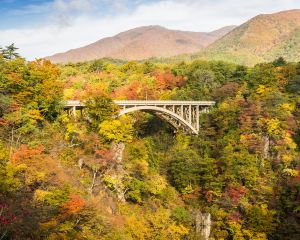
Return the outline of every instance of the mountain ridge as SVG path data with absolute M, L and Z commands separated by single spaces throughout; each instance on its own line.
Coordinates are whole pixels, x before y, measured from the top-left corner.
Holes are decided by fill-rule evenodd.
M 149 26 L 144 26 L 128 30 L 120 33 L 112 37 L 107 37 L 85 46 L 62 53 L 55 54 L 46 58 L 55 63 L 61 63 L 87 61 L 106 57 L 124 60 L 141 60 L 154 57 L 170 57 L 182 54 L 192 54 L 207 46 L 233 29 L 236 26 L 229 26 L 218 29 L 211 32 L 196 32 L 188 31 L 172 30 L 156 25 Z
M 221 28 L 211 32 L 196 32 L 175 30 L 171 30 L 157 25 L 145 26 L 132 29 L 122 32 L 114 36 L 101 39 L 96 42 L 80 48 L 70 50 L 64 53 L 59 53 L 47 58 L 56 63 L 78 62 L 92 60 L 102 58 L 110 58 L 124 60 L 143 60 L 151 58 L 185 60 L 195 60 L 193 59 L 224 61 L 247 65 L 253 65 L 263 62 L 269 62 L 279 57 L 283 57 L 289 61 L 300 61 L 300 9 L 293 9 L 274 13 L 257 15 L 239 26 L 230 26 Z

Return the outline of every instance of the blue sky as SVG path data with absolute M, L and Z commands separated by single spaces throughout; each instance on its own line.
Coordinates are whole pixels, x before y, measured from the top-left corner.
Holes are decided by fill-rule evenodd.
M 31 5 L 34 6 L 32 5 L 40 4 L 41 1 L 32 0 L 25 1 L 23 0 L 0 0 L 0 11 L 1 13 L 0 18 L 1 26 L 0 24 L 0 29 L 8 29 L 14 27 L 25 27 L 26 25 L 33 24 L 38 19 L 32 14 L 26 14 L 22 15 L 21 20 L 19 15 L 16 14 L 18 10 L 24 9 Z M 46 3 L 48 1 L 42 1 L 42 2 Z
M 270 13 L 292 9 L 300 9 L 300 0 L 250 0 L 246 1 L 236 0 L 0 0 L 0 47 L 13 43 L 17 45 L 21 54 L 28 59 L 32 59 L 46 56 L 82 46 L 135 27 L 149 25 L 160 25 L 172 29 L 195 31 L 211 31 L 229 25 L 238 25 L 259 14 Z
M 0 13 L 1 11 L 0 20 L 0 29 L 20 28 L 30 26 L 39 26 L 52 23 L 69 25 L 71 20 L 81 15 L 84 15 L 96 17 L 100 15 L 102 17 L 110 15 L 114 15 L 120 12 L 133 10 L 137 7 L 146 3 L 148 4 L 156 0 L 0 0 Z

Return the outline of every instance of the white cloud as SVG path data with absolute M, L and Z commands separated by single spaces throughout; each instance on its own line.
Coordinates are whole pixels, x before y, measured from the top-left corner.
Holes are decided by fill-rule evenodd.
M 38 57 L 42 57 L 88 44 L 98 40 L 101 38 L 113 35 L 125 30 L 144 25 L 161 25 L 172 29 L 176 29 L 194 31 L 210 31 L 228 25 L 240 24 L 252 17 L 261 13 L 268 13 L 295 8 L 300 8 L 300 0 L 254 0 L 250 1 L 230 0 L 164 0 L 147 3 L 143 1 L 135 8 L 131 10 L 126 4 L 125 0 L 112 1 L 113 3 L 111 14 L 95 14 L 94 10 L 102 6 L 98 4 L 110 3 L 108 0 L 55 0 L 52 5 L 53 16 L 59 16 L 60 22 L 58 26 L 56 22 L 46 23 L 42 26 L 37 28 L 29 28 L 0 30 L 0 45 L 6 45 L 14 42 L 20 49 L 20 53 L 29 59 Z
M 93 8 L 93 5 L 97 3 L 96 2 L 95 0 L 54 0 L 54 1 L 51 5 L 51 7 L 55 17 L 57 18 L 58 22 L 61 27 L 68 26 L 70 26 L 74 17 L 75 14 L 76 16 L 76 13 L 87 13 L 92 12 Z

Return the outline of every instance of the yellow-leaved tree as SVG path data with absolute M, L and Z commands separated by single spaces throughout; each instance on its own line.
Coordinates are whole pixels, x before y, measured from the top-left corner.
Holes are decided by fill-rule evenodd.
M 133 128 L 133 121 L 131 117 L 127 116 L 123 116 L 118 119 L 110 120 L 106 120 L 102 122 L 99 126 L 99 133 L 108 141 L 114 141 L 118 143 L 123 142 L 131 142 L 133 138 L 134 129 Z

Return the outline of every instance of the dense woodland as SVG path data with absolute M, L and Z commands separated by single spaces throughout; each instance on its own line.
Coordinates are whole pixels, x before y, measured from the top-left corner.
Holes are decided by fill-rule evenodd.
M 174 63 L 132 62 L 121 62 L 103 59 L 91 62 L 65 65 L 55 65 L 45 60 L 28 62 L 14 54 L 15 49 L 7 49 L 0 57 L 0 239 L 157 239 L 201 239 L 196 230 L 195 217 L 200 213 L 210 213 L 212 221 L 210 238 L 231 240 L 254 239 L 300 239 L 300 177 L 299 173 L 300 115 L 300 63 L 287 63 L 282 57 L 271 63 L 260 64 L 251 68 L 228 63 L 199 61 Z M 118 110 L 111 99 L 135 99 L 214 100 L 218 102 L 209 113 L 202 114 L 200 135 L 196 136 L 174 131 L 169 124 L 151 115 L 141 112 L 117 118 Z M 63 100 L 76 99 L 86 102 L 87 108 L 83 116 L 75 119 L 62 109 Z

